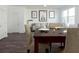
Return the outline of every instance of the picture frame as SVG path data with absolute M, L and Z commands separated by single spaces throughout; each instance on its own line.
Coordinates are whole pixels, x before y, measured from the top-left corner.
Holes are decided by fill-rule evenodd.
M 31 11 L 31 18 L 37 18 L 37 11 Z
M 42 22 L 46 22 L 47 20 L 47 10 L 39 10 L 39 21 Z
M 55 18 L 55 11 L 49 11 L 49 18 Z

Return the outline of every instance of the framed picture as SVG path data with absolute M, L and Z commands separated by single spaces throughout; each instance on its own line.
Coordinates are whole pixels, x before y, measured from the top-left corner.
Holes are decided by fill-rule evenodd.
M 31 11 L 31 18 L 37 18 L 37 11 Z
M 55 11 L 49 11 L 49 18 L 55 18 Z
M 47 20 L 47 10 L 39 10 L 39 21 L 44 22 L 48 21 Z

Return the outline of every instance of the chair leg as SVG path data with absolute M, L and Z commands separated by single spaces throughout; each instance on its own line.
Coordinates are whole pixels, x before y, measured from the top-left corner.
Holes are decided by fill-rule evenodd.
M 63 49 L 65 47 L 65 43 L 61 42 L 61 44 L 60 48 Z
M 49 51 L 47 47 L 45 50 L 46 53 L 49 53 Z
M 50 42 L 49 44 L 50 50 L 51 53 L 51 46 L 52 46 Z
M 30 53 L 30 49 L 27 49 L 27 53 Z

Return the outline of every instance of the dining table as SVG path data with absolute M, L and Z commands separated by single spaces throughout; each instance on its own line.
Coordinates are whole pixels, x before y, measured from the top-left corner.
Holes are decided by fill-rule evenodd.
M 37 53 L 39 52 L 39 43 L 43 43 L 47 44 L 50 43 L 48 44 L 55 43 L 61 43 L 61 47 L 65 48 L 63 47 L 65 47 L 65 43 L 66 37 L 67 32 L 64 30 L 58 29 L 60 30 L 51 29 L 48 31 L 42 31 L 36 30 L 34 33 L 34 52 Z

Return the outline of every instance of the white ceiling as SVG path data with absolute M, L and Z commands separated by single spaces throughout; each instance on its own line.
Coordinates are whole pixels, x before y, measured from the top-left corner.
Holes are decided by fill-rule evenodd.
M 51 9 L 55 9 L 64 8 L 76 6 L 77 5 L 44 5 L 46 6 L 42 5 L 9 5 L 9 6 L 13 7 L 11 6 L 16 6 L 21 7 L 19 6 L 24 7 L 25 7 L 29 9 L 36 9 L 41 8 L 42 9 L 46 8 Z
M 55 9 L 67 7 L 76 6 L 74 5 L 45 5 L 46 6 L 44 7 L 44 5 L 25 5 L 27 8 L 36 8 L 34 9 L 39 8 L 52 8 Z

